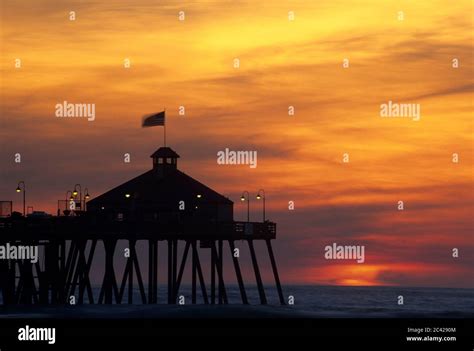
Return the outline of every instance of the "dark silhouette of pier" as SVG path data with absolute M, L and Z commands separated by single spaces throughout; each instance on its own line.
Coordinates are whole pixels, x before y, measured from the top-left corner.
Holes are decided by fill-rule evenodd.
M 133 303 L 134 282 L 137 281 L 141 303 L 158 304 L 158 245 L 167 246 L 167 304 L 176 304 L 186 266 L 191 268 L 192 304 L 197 303 L 198 294 L 205 304 L 228 304 L 228 299 L 224 277 L 224 252 L 230 254 L 242 304 L 249 304 L 238 257 L 234 255 L 235 241 L 246 241 L 249 250 L 261 304 L 266 304 L 267 300 L 254 245 L 254 241 L 265 241 L 280 303 L 285 304 L 271 241 L 276 238 L 276 224 L 272 222 L 241 222 L 233 220 L 233 202 L 177 169 L 178 154 L 168 147 L 159 148 L 152 156 L 153 169 L 101 195 L 87 203 L 87 211 L 62 211 L 68 215 L 43 218 L 12 216 L 0 219 L 0 245 L 36 245 L 41 247 L 43 266 L 39 262 L 33 263 L 28 260 L 0 260 L 0 286 L 4 305 L 27 304 L 68 304 L 72 295 L 76 304 L 88 303 L 93 304 Z M 100 292 L 95 294 L 91 282 L 91 270 L 99 249 L 104 251 L 103 276 Z M 114 263 L 119 239 L 127 241 L 129 252 L 123 273 L 117 272 Z M 140 241 L 146 241 L 148 250 L 148 278 L 142 275 L 136 247 Z M 200 259 L 206 250 L 210 255 L 210 267 L 204 267 Z

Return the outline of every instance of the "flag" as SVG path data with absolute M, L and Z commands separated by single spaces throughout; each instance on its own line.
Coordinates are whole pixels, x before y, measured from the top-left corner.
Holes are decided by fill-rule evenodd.
M 164 111 L 150 115 L 145 116 L 142 122 L 142 127 L 162 126 L 166 125 L 165 124 L 165 111 Z

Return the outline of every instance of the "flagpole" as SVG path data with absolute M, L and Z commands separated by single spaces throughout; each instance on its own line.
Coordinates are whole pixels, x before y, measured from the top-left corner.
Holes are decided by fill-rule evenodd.
M 166 112 L 165 114 L 166 110 L 164 107 L 164 147 L 166 147 Z

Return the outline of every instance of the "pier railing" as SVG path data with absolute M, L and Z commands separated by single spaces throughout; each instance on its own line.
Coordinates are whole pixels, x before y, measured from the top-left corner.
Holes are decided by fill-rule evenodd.
M 156 239 L 160 240 L 173 239 L 196 239 L 200 240 L 215 239 L 231 239 L 236 240 L 243 239 L 276 239 L 276 224 L 272 222 L 242 222 L 238 221 L 226 222 L 194 221 L 141 221 L 127 220 L 119 221 L 90 216 L 62 216 L 60 217 L 38 218 L 0 218 L 0 236 L 4 239 L 8 237 L 14 239 L 25 238 L 46 239 L 50 238 L 73 239 L 80 237 L 94 239 L 113 236 L 118 239 L 134 237 L 138 239 Z

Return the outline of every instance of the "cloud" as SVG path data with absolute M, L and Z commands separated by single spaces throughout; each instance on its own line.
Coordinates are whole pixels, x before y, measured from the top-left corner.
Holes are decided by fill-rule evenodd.
M 5 62 L 0 68 L 3 80 L 0 108 L 0 198 L 18 200 L 13 190 L 21 178 L 29 185 L 28 203 L 54 213 L 57 200 L 76 182 L 88 187 L 94 196 L 151 168 L 149 154 L 162 144 L 161 128 L 140 129 L 140 116 L 166 108 L 168 142 L 181 156 L 179 168 L 225 195 L 238 198 L 244 189 L 253 192 L 264 187 L 268 195 L 268 216 L 279 224 L 276 252 L 284 280 L 338 284 L 418 284 L 467 286 L 463 276 L 472 273 L 469 236 L 472 229 L 472 175 L 471 99 L 472 86 L 470 2 L 463 1 L 447 6 L 415 2 L 405 5 L 406 22 L 396 21 L 398 6 L 393 2 L 342 1 L 298 4 L 280 0 L 269 5 L 242 1 L 177 3 L 172 1 L 117 1 L 113 2 L 11 1 L 5 4 L 0 39 L 4 45 Z M 368 248 L 370 265 L 354 268 L 349 264 L 333 265 L 322 258 L 322 247 L 331 241 L 364 243 Z M 381 119 L 378 106 L 389 100 L 423 102 L 421 121 Z M 97 121 L 62 120 L 54 117 L 54 104 L 64 101 L 96 103 Z M 226 148 L 258 151 L 258 168 L 217 166 L 216 151 Z M 460 247 L 463 257 L 454 264 L 448 254 L 455 245 Z M 252 219 L 261 218 L 260 203 L 252 202 Z M 245 218 L 245 209 L 238 202 L 235 207 L 235 219 Z M 77 11 L 78 21 L 70 23 L 66 15 L 73 8 Z M 451 68 L 452 57 L 460 57 L 461 67 L 456 70 Z M 395 209 L 398 200 L 405 201 L 406 210 L 402 214 Z M 186 22 L 177 21 L 177 10 L 186 10 Z M 13 63 L 16 57 L 22 58 L 23 68 L 14 70 Z M 132 164 L 123 164 L 123 153 L 132 153 Z M 23 162 L 15 165 L 12 155 L 21 151 Z M 288 9 L 294 9 L 297 21 L 288 22 Z M 122 68 L 125 57 L 131 58 L 131 69 Z M 238 71 L 232 67 L 234 57 L 242 61 Z M 342 59 L 350 58 L 350 69 L 342 68 Z M 454 151 L 461 156 L 458 165 L 451 161 Z M 186 116 L 177 115 L 179 105 L 186 107 Z M 288 211 L 289 200 L 296 202 L 296 211 Z M 416 273 L 426 268 L 430 274 L 425 278 Z M 341 162 L 344 153 L 350 154 L 350 163 Z M 289 105 L 295 106 L 295 116 L 288 116 Z

